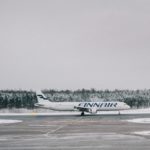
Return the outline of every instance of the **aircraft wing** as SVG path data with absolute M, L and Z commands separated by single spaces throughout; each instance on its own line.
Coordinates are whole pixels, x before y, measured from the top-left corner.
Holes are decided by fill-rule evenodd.
M 93 108 L 83 107 L 79 106 L 75 106 L 74 108 L 82 112 L 86 112 L 95 113 L 97 112 L 97 109 Z
M 89 108 L 85 107 L 84 107 L 76 106 L 78 107 L 73 107 L 76 109 L 80 111 L 90 112 L 88 111 L 90 111 Z

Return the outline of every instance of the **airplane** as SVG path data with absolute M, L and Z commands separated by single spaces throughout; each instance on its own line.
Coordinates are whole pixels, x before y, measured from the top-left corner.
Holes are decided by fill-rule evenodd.
M 44 108 L 59 111 L 79 111 L 81 112 L 81 116 L 84 116 L 85 112 L 92 114 L 96 114 L 99 111 L 118 111 L 120 115 L 120 110 L 125 110 L 130 109 L 130 106 L 123 102 L 113 101 L 115 102 L 109 102 L 111 101 L 105 102 L 50 102 L 48 98 L 41 92 L 38 94 L 37 92 L 37 101 L 39 102 L 35 103 L 36 108 L 37 107 Z

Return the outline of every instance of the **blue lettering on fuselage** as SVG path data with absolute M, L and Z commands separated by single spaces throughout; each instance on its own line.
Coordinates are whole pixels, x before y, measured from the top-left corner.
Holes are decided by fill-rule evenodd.
M 115 102 L 117 103 L 107 102 L 102 103 L 104 102 L 101 103 L 93 102 L 94 103 L 90 102 L 85 102 L 87 103 L 83 103 L 81 104 L 80 102 L 79 106 L 88 107 L 92 108 L 93 107 L 99 107 L 99 108 L 103 107 L 107 107 L 112 108 L 113 107 L 117 107 L 117 104 L 119 103 Z M 83 105 L 82 106 L 82 104 L 83 104 Z

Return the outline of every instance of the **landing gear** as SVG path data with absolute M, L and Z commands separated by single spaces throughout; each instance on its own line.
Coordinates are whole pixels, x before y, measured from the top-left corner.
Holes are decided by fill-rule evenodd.
M 84 116 L 84 110 L 81 114 L 81 116 Z
M 120 111 L 118 111 L 118 115 L 120 115 Z

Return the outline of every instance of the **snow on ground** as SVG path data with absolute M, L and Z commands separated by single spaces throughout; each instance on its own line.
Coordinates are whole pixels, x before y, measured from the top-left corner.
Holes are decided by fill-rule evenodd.
M 44 109 L 40 108 L 36 109 L 32 109 L 20 108 L 16 109 L 18 108 L 6 109 L 7 108 L 4 109 L 0 109 L 0 113 L 28 113 L 37 112 L 42 113 L 43 112 L 47 113 L 48 112 L 52 112 L 52 110 L 48 109 Z
M 139 135 L 143 135 L 147 136 L 150 135 L 150 131 L 140 131 L 136 132 L 132 132 L 135 134 Z
M 122 115 L 123 114 L 146 114 L 150 113 L 150 108 L 143 108 L 141 109 L 134 109 L 124 110 L 120 111 Z
M 30 110 L 24 109 L 2 109 L 4 110 L 0 110 L 0 116 L 5 116 L 9 115 L 11 116 L 20 115 L 24 116 L 22 115 L 80 115 L 81 112 L 75 111 L 54 111 L 47 109 L 35 109 L 31 110 L 30 108 Z M 141 109 L 134 109 L 124 110 L 120 111 L 120 114 L 132 114 L 130 115 L 135 114 L 150 114 L 150 108 L 145 108 Z M 113 114 L 114 115 L 118 115 L 118 111 L 98 111 L 97 115 L 98 114 L 107 115 L 107 114 L 109 115 Z M 85 113 L 88 114 L 90 113 Z
M 12 120 L 4 119 L 0 119 L 0 124 L 4 124 L 17 123 L 22 122 L 22 120 Z
M 139 118 L 135 119 L 127 120 L 128 122 L 139 123 L 146 123 L 147 124 L 148 123 L 149 125 L 150 121 L 150 118 Z
M 60 112 L 56 111 L 56 113 L 54 110 L 53 112 L 47 113 L 39 113 L 35 112 L 29 113 L 0 113 L 0 116 L 52 116 L 50 115 L 54 116 L 63 115 L 61 116 L 66 115 L 79 115 L 82 113 L 78 112 L 64 112 L 60 111 L 62 112 L 58 111 Z

